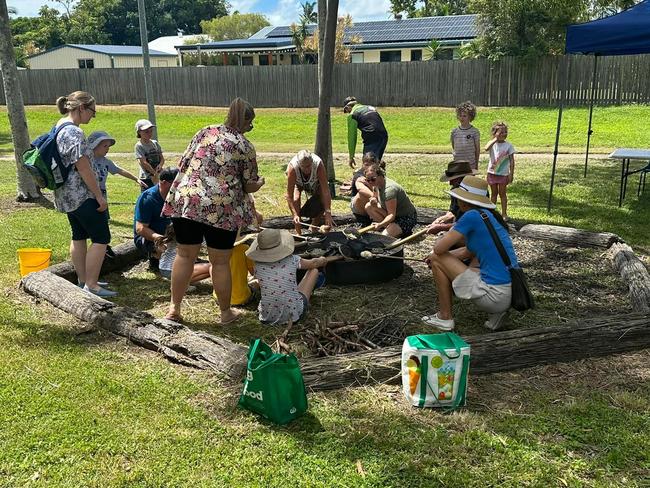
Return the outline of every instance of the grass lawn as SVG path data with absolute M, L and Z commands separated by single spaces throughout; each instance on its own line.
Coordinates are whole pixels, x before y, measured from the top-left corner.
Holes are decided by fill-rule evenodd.
M 380 109 L 390 136 L 387 151 L 395 153 L 450 153 L 450 130 L 457 125 L 454 110 L 449 108 L 395 108 L 388 107 Z M 509 139 L 519 152 L 534 152 L 551 153 L 554 146 L 557 117 L 557 108 L 519 108 L 515 107 L 487 108 L 479 107 L 475 125 L 480 129 L 484 144 L 489 138 L 491 124 L 496 120 L 505 120 L 510 126 Z M 317 113 L 317 109 L 258 109 L 252 138 L 258 151 L 267 152 L 296 151 L 303 147 L 313 147 Z M 650 106 L 635 105 L 618 107 L 596 107 L 594 111 L 592 143 L 592 152 L 608 153 L 617 147 L 650 148 L 650 134 L 642 130 L 629 130 L 650 116 Z M 198 107 L 172 107 L 158 106 L 157 119 L 159 129 L 159 140 L 164 150 L 171 152 L 182 152 L 197 129 L 206 125 L 223 122 L 226 109 Z M 116 152 L 131 152 L 135 143 L 134 124 L 137 119 L 147 117 L 146 106 L 101 106 L 91 124 L 83 127 L 87 134 L 95 130 L 106 130 L 117 139 Z M 583 153 L 586 140 L 588 113 L 587 108 L 571 108 L 564 111 L 560 151 Z M 59 116 L 54 105 L 26 107 L 31 139 L 47 131 Z M 346 118 L 340 110 L 332 109 L 332 126 L 335 152 L 347 152 Z M 0 153 L 12 152 L 8 119 L 4 117 L 0 119 Z
M 397 387 L 367 388 L 311 395 L 309 415 L 286 427 L 276 427 L 234 407 L 238 390 L 208 375 L 176 366 L 108 334 L 92 330 L 49 305 L 38 302 L 17 290 L 18 275 L 15 254 L 17 247 L 37 246 L 52 247 L 54 262 L 68 259 L 69 229 L 65 217 L 52 210 L 14 203 L 13 165 L 0 164 L 0 288 L 0 486 L 331 486 L 519 486 L 624 487 L 647 486 L 650 470 L 650 351 L 471 379 L 468 409 L 449 415 L 407 407 Z M 554 212 L 547 216 L 545 209 L 550 160 L 542 158 L 521 158 L 510 196 L 512 218 L 615 232 L 646 255 L 650 246 L 647 230 L 650 200 L 629 194 L 622 209 L 616 208 L 620 165 L 594 160 L 587 179 L 582 178 L 580 160 L 560 160 Z M 397 161 L 388 157 L 389 174 L 403 184 L 417 205 L 446 208 L 445 184 L 436 181 L 447 158 L 415 156 Z M 132 238 L 132 208 L 139 189 L 129 180 L 112 176 L 108 182 L 114 244 Z M 259 163 L 268 183 L 257 197 L 258 208 L 267 216 L 286 214 L 282 192 L 285 161 L 267 157 Z M 252 138 L 259 150 L 274 150 L 272 136 L 263 119 L 271 119 L 295 139 L 286 149 L 295 150 L 311 131 L 298 123 L 298 116 L 262 110 Z M 211 118 L 198 119 L 198 109 L 167 109 L 159 113 L 178 124 L 165 137 L 176 134 L 179 151 L 197 127 Z M 120 299 L 141 302 L 144 308 L 166 299 L 164 289 L 152 287 L 134 271 L 132 288 Z M 130 151 L 132 120 L 144 114 L 144 110 L 120 119 L 115 107 L 109 129 L 122 138 L 116 150 Z M 31 127 L 40 116 L 43 131 L 54 110 L 29 110 Z M 446 139 L 451 112 L 441 110 L 440 123 Z M 336 199 L 334 213 L 347 212 L 347 200 Z M 136 169 L 130 157 L 115 160 L 129 170 Z M 350 172 L 339 160 L 336 172 L 340 180 Z M 290 118 L 299 126 L 295 135 Z

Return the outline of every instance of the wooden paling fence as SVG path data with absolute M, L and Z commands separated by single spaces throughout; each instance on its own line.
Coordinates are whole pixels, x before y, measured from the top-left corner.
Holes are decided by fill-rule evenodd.
M 561 83 L 559 73 L 569 72 L 566 88 L 566 104 L 572 106 L 589 104 L 593 66 L 593 56 L 543 57 L 533 63 L 524 63 L 514 58 L 505 58 L 495 63 L 486 59 L 335 65 L 333 80 L 333 102 L 336 106 L 351 93 L 361 100 L 380 106 L 454 106 L 467 99 L 480 106 L 555 106 L 559 100 Z M 258 107 L 316 107 L 318 103 L 317 67 L 313 65 L 297 66 L 248 66 L 161 68 L 152 68 L 155 104 L 167 105 L 227 106 L 234 97 L 242 96 Z M 58 96 L 80 89 L 92 93 L 101 104 L 120 104 L 145 103 L 142 68 L 108 69 L 25 70 L 18 73 L 25 104 L 53 104 Z M 596 81 L 595 101 L 600 104 L 650 103 L 650 55 L 599 57 Z M 4 104 L 4 94 L 0 94 L 0 102 Z

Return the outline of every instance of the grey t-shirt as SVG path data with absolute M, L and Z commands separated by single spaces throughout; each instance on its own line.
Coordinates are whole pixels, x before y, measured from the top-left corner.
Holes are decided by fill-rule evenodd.
M 385 187 L 379 191 L 380 201 L 381 207 L 386 211 L 386 201 L 395 199 L 397 202 L 396 213 L 396 217 L 406 216 L 415 214 L 416 210 L 403 188 L 397 183 L 389 178 L 385 178 Z
M 455 161 L 465 161 L 469 162 L 472 169 L 478 169 L 478 163 L 476 149 L 478 146 L 480 149 L 480 132 L 473 125 L 465 129 L 460 127 L 454 128 L 451 133 L 451 139 L 453 142 L 453 156 Z
M 134 150 L 136 159 L 140 161 L 140 158 L 145 157 L 146 161 L 155 169 L 160 163 L 162 153 L 162 149 L 160 145 L 157 141 L 152 139 L 147 143 L 145 143 L 140 140 L 135 144 Z M 153 175 L 140 168 L 139 178 L 144 179 L 151 178 Z
M 116 174 L 122 169 L 112 161 L 105 157 L 97 158 L 93 156 L 92 160 L 93 168 L 95 172 L 100 189 L 105 198 L 107 194 L 106 187 L 106 183 L 108 174 Z
M 83 202 L 90 198 L 94 199 L 93 195 L 84 182 L 76 168 L 71 169 L 65 182 L 61 187 L 54 190 L 55 204 L 56 209 L 61 212 L 71 212 L 79 208 Z M 62 164 L 66 167 L 72 166 L 83 156 L 88 156 L 90 159 L 90 152 L 83 132 L 78 126 L 70 125 L 63 128 L 59 133 L 56 140 L 58 150 L 61 156 Z

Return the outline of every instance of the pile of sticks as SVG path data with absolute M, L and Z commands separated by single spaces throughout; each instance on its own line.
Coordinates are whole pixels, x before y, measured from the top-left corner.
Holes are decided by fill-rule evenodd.
M 359 325 L 335 321 L 325 318 L 323 321 L 317 320 L 318 326 L 315 330 L 305 330 L 302 337 L 303 341 L 307 346 L 311 350 L 320 356 L 329 356 L 353 352 L 373 350 L 381 347 L 364 336 Z

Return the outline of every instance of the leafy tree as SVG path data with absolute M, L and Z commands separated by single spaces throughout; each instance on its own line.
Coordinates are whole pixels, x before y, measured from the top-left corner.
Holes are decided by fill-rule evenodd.
M 439 41 L 432 39 L 427 45 L 424 50 L 424 54 L 423 59 L 427 61 L 435 60 L 437 55 L 441 49 L 441 45 Z
M 312 24 L 316 24 L 318 20 L 318 14 L 315 8 L 317 2 L 310 2 L 301 3 L 302 12 L 300 16 L 300 23 L 306 25 Z
M 470 9 L 479 15 L 479 25 L 481 32 L 478 39 L 462 51 L 463 56 L 484 56 L 495 59 L 505 56 L 516 56 L 531 60 L 543 55 L 552 55 L 564 53 L 566 25 L 586 21 L 600 17 L 604 14 L 612 14 L 639 2 L 634 0 L 537 0 L 533 2 L 529 0 L 502 0 L 498 3 L 491 0 L 470 0 Z
M 350 15 L 338 18 L 337 21 L 335 41 L 335 46 L 334 63 L 349 63 L 350 61 L 351 53 L 345 42 L 345 31 L 354 24 Z M 313 34 L 306 39 L 304 45 L 304 50 L 308 52 L 319 53 L 319 31 L 317 28 Z M 358 35 L 347 39 L 347 44 L 357 44 L 363 41 Z
M 232 15 L 201 21 L 202 32 L 208 35 L 215 41 L 247 38 L 263 28 L 270 25 L 269 21 L 264 15 L 255 13 L 247 14 L 242 14 L 236 13 Z
M 468 7 L 468 0 L 391 0 L 391 12 L 395 14 L 404 13 L 410 18 L 415 17 L 441 16 L 448 15 L 458 15 L 470 13 Z

